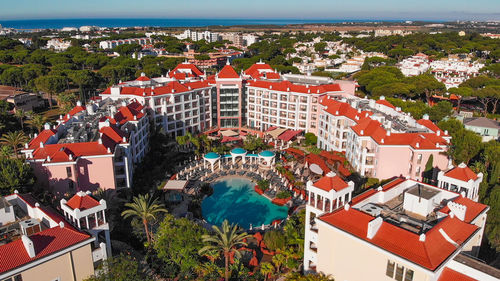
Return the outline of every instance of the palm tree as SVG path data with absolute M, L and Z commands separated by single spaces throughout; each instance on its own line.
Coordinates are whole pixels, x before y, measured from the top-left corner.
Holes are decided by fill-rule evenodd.
M 267 262 L 262 262 L 260 268 L 260 272 L 265 276 L 265 280 L 267 280 L 269 276 L 273 274 L 275 270 L 274 266 L 271 263 Z
M 32 128 L 36 129 L 40 134 L 41 130 L 41 129 L 47 121 L 47 119 L 45 116 L 37 114 L 36 114 L 32 116 L 31 120 L 28 121 Z
M 151 236 L 148 225 L 150 221 L 156 219 L 156 214 L 167 212 L 167 210 L 159 203 L 157 199 L 154 199 L 147 194 L 145 195 L 141 195 L 134 197 L 132 203 L 126 203 L 125 205 L 128 209 L 121 213 L 122 217 L 126 218 L 131 217 L 137 217 L 142 220 L 145 230 L 147 241 L 149 246 L 151 240 Z
M 281 271 L 281 267 L 286 261 L 286 257 L 282 254 L 277 254 L 272 257 L 272 261 L 274 264 L 276 268 L 277 273 L 280 273 Z
M 15 112 L 15 116 L 20 119 L 19 120 L 21 125 L 21 128 L 23 131 L 24 127 L 24 119 L 27 115 L 25 111 L 22 109 L 16 109 Z
M 16 158 L 18 158 L 18 152 L 19 146 L 20 146 L 28 141 L 28 137 L 21 131 L 17 131 L 13 132 L 9 132 L 6 134 L 1 138 L 0 139 L 0 143 L 7 145 L 12 147 Z
M 234 253 L 236 257 L 241 258 L 241 254 L 236 248 L 243 246 L 247 246 L 247 243 L 243 241 L 251 236 L 245 232 L 238 234 L 238 226 L 233 224 L 229 224 L 226 219 L 222 224 L 221 228 L 214 226 L 212 227 L 215 233 L 211 235 L 203 235 L 202 238 L 203 242 L 210 244 L 206 246 L 199 250 L 199 254 L 202 255 L 206 253 L 214 250 L 223 253 L 225 261 L 225 280 L 229 281 L 230 276 L 229 267 L 229 258 L 231 253 Z

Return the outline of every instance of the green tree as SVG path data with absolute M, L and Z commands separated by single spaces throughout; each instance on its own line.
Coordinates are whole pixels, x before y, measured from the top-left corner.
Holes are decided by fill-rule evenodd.
M 421 95 L 425 96 L 427 102 L 429 102 L 432 95 L 445 91 L 446 89 L 445 85 L 437 80 L 435 77 L 429 74 L 423 74 L 416 76 L 412 77 L 409 79 L 415 86 L 415 91 L 416 95 Z
M 150 281 L 154 280 L 148 276 L 140 266 L 140 263 L 131 257 L 130 256 L 120 255 L 120 256 L 109 258 L 102 263 L 98 268 L 97 273 L 90 277 L 84 280 L 87 281 L 111 281 L 109 280 L 118 281 Z
M 317 136 L 312 133 L 306 133 L 305 136 L 305 144 L 308 146 L 316 145 L 317 141 Z
M 276 230 L 270 230 L 272 231 L 268 231 L 265 233 L 263 238 L 265 243 L 269 250 L 274 251 L 281 249 L 284 249 L 286 241 L 285 235 L 282 231 Z
M 36 114 L 32 116 L 30 120 L 27 121 L 28 124 L 34 129 L 35 129 L 40 133 L 45 123 L 47 123 L 47 118 L 44 116 L 40 114 Z
M 44 76 L 38 77 L 35 81 L 35 85 L 38 90 L 47 93 L 49 96 L 49 104 L 51 108 L 52 106 L 52 96 L 55 94 L 61 93 L 66 88 L 67 84 L 67 80 L 65 77 L 56 75 L 47 75 L 49 76 Z
M 124 44 L 117 46 L 113 49 L 113 51 L 118 53 L 122 56 L 128 56 L 141 50 L 142 50 L 142 46 L 138 44 L 134 43 L 132 44 Z
M 0 143 L 4 145 L 8 145 L 8 146 L 12 147 L 15 157 L 18 158 L 18 150 L 23 144 L 28 142 L 28 137 L 21 131 L 17 131 L 13 132 L 9 132 L 3 135 L 0 139 Z
M 128 209 L 122 212 L 122 217 L 126 218 L 131 217 L 136 217 L 140 219 L 144 227 L 148 244 L 149 246 L 153 235 L 150 234 L 149 225 L 150 221 L 156 219 L 157 215 L 161 213 L 166 213 L 167 211 L 158 201 L 157 199 L 154 199 L 148 194 L 144 195 L 135 196 L 132 203 L 126 203 L 125 205 Z
M 448 90 L 450 94 L 453 94 L 457 96 L 458 98 L 457 111 L 460 112 L 461 102 L 463 98 L 472 97 L 474 92 L 472 88 L 468 87 L 459 87 L 457 88 L 451 88 Z
M 224 257 L 225 271 L 225 280 L 229 281 L 230 276 L 229 267 L 229 262 L 230 254 L 234 253 L 237 258 L 241 258 L 241 253 L 237 249 L 238 247 L 247 246 L 247 243 L 243 241 L 251 236 L 244 232 L 238 233 L 239 229 L 237 225 L 229 224 L 228 220 L 224 220 L 221 227 L 212 226 L 214 233 L 210 235 L 203 235 L 202 238 L 204 243 L 208 244 L 199 250 L 199 254 L 202 254 L 213 251 L 217 251 L 222 253 Z
M 270 276 L 274 275 L 275 269 L 272 263 L 268 262 L 262 262 L 260 266 L 260 272 L 265 276 L 265 280 L 268 280 L 269 276 Z
M 22 109 L 16 109 L 15 111 L 15 115 L 19 120 L 21 127 L 22 130 L 24 130 L 24 118 L 28 117 L 27 116 L 26 112 Z
M 21 189 L 25 187 L 30 187 L 34 182 L 34 174 L 32 169 L 30 165 L 26 163 L 21 159 L 15 159 L 7 157 L 0 156 L 0 192 L 4 195 L 9 194 L 13 192 L 17 189 Z
M 286 277 L 286 281 L 334 281 L 335 279 L 329 275 L 326 275 L 322 273 L 316 274 L 301 275 L 300 273 L 291 273 Z
M 453 111 L 453 106 L 450 102 L 446 101 L 441 101 L 429 109 L 429 116 L 430 120 L 437 122 L 442 120 L 443 118 L 451 115 Z
M 185 273 L 193 271 L 200 263 L 200 256 L 197 254 L 204 245 L 201 237 L 207 232 L 204 228 L 186 218 L 176 218 L 170 214 L 166 214 L 155 235 L 154 248 L 156 250 L 158 257 L 168 264 L 170 268 L 177 268 L 173 271 L 171 277 L 175 277 L 180 273 Z

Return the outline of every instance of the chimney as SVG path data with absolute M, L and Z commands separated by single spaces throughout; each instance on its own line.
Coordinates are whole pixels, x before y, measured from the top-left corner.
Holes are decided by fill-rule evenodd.
M 30 258 L 34 258 L 36 255 L 33 241 L 27 236 L 26 235 L 22 235 L 21 238 L 24 246 L 27 253 Z
M 82 106 L 82 105 L 81 101 L 77 101 L 76 104 L 76 106 Z
M 390 136 L 391 135 L 391 131 L 389 130 L 387 130 L 386 133 L 387 136 Z
M 383 220 L 381 217 L 377 217 L 368 223 L 367 228 L 367 237 L 368 239 L 372 239 L 376 234 L 381 226 L 383 222 Z
M 50 130 L 50 124 L 49 123 L 45 123 L 44 126 L 44 130 Z

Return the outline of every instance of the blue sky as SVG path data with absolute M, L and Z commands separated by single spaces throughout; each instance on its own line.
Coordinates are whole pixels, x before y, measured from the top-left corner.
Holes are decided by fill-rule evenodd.
M 0 20 L 17 19 L 62 18 L 100 18 L 107 17 L 126 18 L 130 17 L 137 18 L 149 17 L 160 18 L 247 18 L 254 19 L 259 18 L 292 19 L 400 19 L 449 20 L 457 19 L 478 20 L 500 20 L 500 0 L 350 0 L 253 0 L 247 1 L 231 0 L 109 0 L 0 0 L 0 3 L 5 2 L 0 11 Z

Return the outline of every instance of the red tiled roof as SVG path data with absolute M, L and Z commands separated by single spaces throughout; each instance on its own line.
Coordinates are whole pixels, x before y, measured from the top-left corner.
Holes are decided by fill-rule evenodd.
M 240 77 L 231 65 L 225 65 L 219 73 L 218 72 L 217 78 L 228 79 L 236 78 L 240 78 Z
M 146 76 L 140 76 L 140 77 L 135 80 L 138 81 L 149 81 L 152 80 L 148 77 Z
M 169 74 L 170 77 L 172 77 L 176 74 L 182 73 L 186 73 L 187 72 L 182 72 L 178 70 L 188 70 L 192 77 L 198 77 L 203 75 L 203 72 L 197 67 L 193 64 L 187 63 L 180 63 L 182 64 L 178 64 Z
M 358 110 L 354 109 L 350 104 L 342 102 L 336 101 L 338 100 L 328 98 L 324 98 L 321 103 L 324 107 L 325 111 L 335 116 L 344 116 L 350 119 L 356 123 L 360 122 L 360 121 L 365 119 L 369 116 L 374 113 L 369 111 L 364 111 L 358 112 Z
M 278 136 L 278 139 L 282 140 L 286 142 L 290 141 L 293 138 L 302 132 L 304 132 L 301 130 L 288 130 Z
M 53 129 L 48 129 L 50 130 L 44 130 L 39 133 L 41 134 L 39 134 L 29 142 L 29 149 L 35 149 L 39 147 L 41 142 L 45 144 L 49 139 L 57 133 L 57 131 Z
M 467 207 L 465 215 L 465 222 L 469 223 L 472 221 L 480 214 L 486 209 L 488 208 L 488 206 L 471 200 L 465 197 L 459 196 L 451 201 L 463 205 Z M 440 210 L 440 212 L 448 214 L 451 211 L 447 205 Z
M 477 281 L 477 280 L 468 276 L 453 270 L 447 267 L 445 267 L 442 272 L 438 280 L 439 281 Z
M 369 118 L 366 118 L 356 125 L 351 127 L 355 133 L 361 136 L 368 136 L 370 137 L 379 144 L 392 145 L 408 145 L 415 149 L 441 149 L 435 145 L 447 145 L 446 140 L 440 136 L 438 136 L 434 133 L 392 133 L 388 136 L 385 129 L 382 126 L 380 122 Z
M 71 117 L 80 112 L 85 110 L 87 109 L 83 106 L 75 106 L 74 108 L 69 111 L 66 115 L 64 115 L 63 119 L 64 121 L 68 121 Z
M 384 99 L 380 99 L 375 102 L 378 104 L 383 105 L 390 108 L 395 109 L 396 107 L 386 100 Z
M 274 71 L 270 65 L 266 63 L 255 63 L 246 70 L 245 71 L 244 70 L 245 74 L 252 76 L 254 78 L 258 78 L 262 75 L 261 74 L 260 70 L 269 70 L 274 72 Z
M 466 182 L 470 180 L 474 181 L 478 178 L 476 173 L 474 173 L 468 166 L 462 167 L 458 166 L 448 171 L 444 174 L 445 176 L 457 179 Z
M 461 221 L 456 218 L 446 217 L 425 233 L 426 236 L 425 241 L 419 241 L 419 235 L 384 221 L 372 239 L 367 239 L 367 229 L 368 223 L 375 217 L 350 207 L 349 210 L 341 209 L 332 213 L 327 214 L 320 217 L 321 220 L 337 228 L 353 235 L 360 239 L 368 242 L 387 251 L 420 265 L 431 270 L 435 270 L 438 266 L 457 250 L 455 246 L 446 240 L 440 232 L 441 228 L 457 244 L 461 245 L 477 231 L 478 227 Z
M 97 142 L 85 142 L 83 143 L 70 143 L 52 144 L 46 145 L 42 148 L 40 147 L 36 149 L 33 153 L 33 159 L 47 159 L 47 156 L 50 156 L 52 162 L 69 162 L 69 154 L 72 154 L 73 158 L 84 156 L 104 155 L 108 154 L 106 146 Z
M 44 230 L 28 237 L 33 241 L 36 257 L 30 258 L 21 239 L 16 240 L 10 243 L 0 246 L 0 273 L 6 272 L 44 257 L 62 250 L 91 238 L 91 236 L 66 227 L 61 228 L 57 226 L 52 228 Z
M 100 203 L 95 199 L 89 195 L 80 196 L 78 193 L 71 198 L 67 201 L 66 205 L 70 207 L 74 210 L 75 209 L 80 209 L 80 212 L 81 211 L 95 207 L 100 205 Z
M 141 111 L 144 107 L 143 105 L 136 101 L 135 101 L 125 106 L 123 106 L 119 108 L 117 112 L 114 116 L 114 120 L 120 124 L 123 124 L 130 121 L 136 121 L 141 119 L 144 115 Z M 133 117 L 135 116 L 136 118 Z
M 304 156 L 305 154 L 302 150 L 291 147 L 286 149 L 285 148 L 285 152 L 296 155 L 300 156 Z
M 310 86 L 308 87 L 304 85 L 295 84 L 289 81 L 278 81 L 280 82 L 270 81 L 258 80 L 256 81 L 248 81 L 247 86 L 252 87 L 263 88 L 270 89 L 272 86 L 272 89 L 277 91 L 288 92 L 286 91 L 301 93 L 320 94 L 342 91 L 339 84 L 329 84 L 314 86 Z
M 150 96 L 152 95 L 155 96 L 159 95 L 180 93 L 191 91 L 188 87 L 192 89 L 198 89 L 202 88 L 209 87 L 208 80 L 194 82 L 190 83 L 182 84 L 176 81 L 169 82 L 166 86 L 157 87 L 152 90 L 151 87 L 142 88 L 140 87 L 121 87 L 120 95 Z M 100 94 L 107 95 L 111 94 L 111 89 L 109 88 Z
M 335 176 L 331 177 L 327 175 L 328 176 L 323 176 L 320 180 L 316 181 L 313 185 L 314 186 L 328 192 L 333 189 L 334 190 L 338 192 L 338 191 L 343 190 L 343 189 L 348 187 L 348 184 L 338 176 Z
M 444 132 L 435 124 L 430 120 L 426 119 L 421 119 L 417 121 L 417 123 L 424 126 L 430 130 L 434 132 L 438 132 L 439 131 L 441 135 L 444 135 Z
M 323 159 L 318 155 L 311 153 L 306 156 L 306 162 L 310 163 L 309 164 L 309 165 L 314 164 L 318 165 L 323 171 L 324 173 L 325 174 L 331 171 L 328 167 Z

